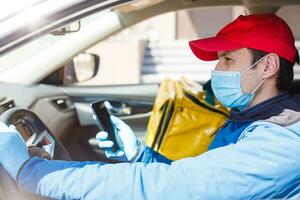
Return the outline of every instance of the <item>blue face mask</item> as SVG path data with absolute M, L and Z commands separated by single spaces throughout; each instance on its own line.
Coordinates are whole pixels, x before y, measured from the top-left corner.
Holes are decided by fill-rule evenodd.
M 256 90 L 264 83 L 266 79 L 262 80 L 262 82 L 250 93 L 243 93 L 241 83 L 241 74 L 245 73 L 252 68 L 264 58 L 263 56 L 261 59 L 260 59 L 243 72 L 235 71 L 219 71 L 213 70 L 211 73 L 211 82 L 213 91 L 216 97 L 224 106 L 241 111 L 248 107 L 248 106 L 254 98 Z

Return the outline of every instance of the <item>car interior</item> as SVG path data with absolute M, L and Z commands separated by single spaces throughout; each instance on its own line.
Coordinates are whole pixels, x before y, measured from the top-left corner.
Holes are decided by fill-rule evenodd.
M 230 0 L 226 1 L 218 0 L 143 0 L 139 1 L 121 1 L 120 5 L 116 3 L 111 5 L 104 16 L 97 19 L 97 9 L 76 17 L 73 21 L 90 16 L 96 16 L 94 20 L 87 25 L 81 27 L 81 31 L 54 43 L 45 50 L 40 51 L 26 60 L 22 60 L 6 71 L 0 71 L 0 121 L 15 125 L 27 144 L 30 155 L 42 157 L 46 159 L 81 161 L 102 161 L 116 163 L 116 161 L 107 159 L 104 154 L 99 148 L 95 136 L 99 130 L 93 116 L 90 104 L 99 100 L 105 100 L 109 102 L 111 112 L 126 122 L 140 139 L 144 140 L 147 130 L 147 125 L 155 99 L 159 83 L 147 84 L 125 85 L 91 86 L 78 86 L 65 84 L 66 65 L 77 55 L 90 47 L 127 28 L 137 23 L 157 15 L 173 11 L 206 7 L 231 6 L 237 5 L 244 6 L 248 14 L 271 12 L 276 13 L 281 7 L 286 6 L 300 5 L 300 1 L 294 0 Z M 24 193 L 19 190 L 14 182 L 0 166 L 0 199 L 48 199 L 37 195 Z M 21 46 L 31 45 L 27 43 L 34 38 L 42 38 L 45 33 L 58 29 L 57 25 L 41 31 L 35 35 L 25 38 Z M 300 79 L 295 79 L 291 90 L 292 94 L 300 94 Z M 9 50 L 1 51 L 4 59 L 12 59 L 14 50 L 11 46 Z M 64 26 L 72 21 L 66 21 Z M 44 145 L 50 149 L 45 150 Z M 0 64 L 3 63 L 0 56 Z M 101 69 L 96 67 L 96 71 Z

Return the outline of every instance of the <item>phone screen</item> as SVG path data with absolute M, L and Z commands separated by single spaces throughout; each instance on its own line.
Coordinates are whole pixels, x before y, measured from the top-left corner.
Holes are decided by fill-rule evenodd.
M 119 148 L 119 147 L 116 141 L 115 135 L 115 131 L 112 123 L 110 117 L 109 113 L 105 105 L 104 101 L 97 101 L 99 102 L 92 103 L 91 106 L 94 113 L 96 117 L 97 125 L 98 123 L 99 128 L 107 132 L 108 134 L 108 139 L 114 142 L 112 149 L 113 152 L 117 151 Z

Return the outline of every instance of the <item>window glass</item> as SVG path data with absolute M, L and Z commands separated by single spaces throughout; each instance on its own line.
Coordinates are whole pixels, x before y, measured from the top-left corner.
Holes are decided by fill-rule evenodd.
M 296 43 L 296 47 L 298 48 L 298 52 L 300 48 L 300 27 L 299 23 L 300 19 L 300 11 L 299 13 L 300 6 L 298 5 L 294 5 L 292 6 L 285 6 L 281 8 L 277 11 L 277 15 L 283 18 L 288 24 L 291 28 L 295 37 Z M 294 79 L 300 80 L 300 67 L 297 63 L 294 67 Z
M 216 34 L 218 30 L 226 24 L 230 22 L 239 15 L 244 13 L 244 7 L 216 7 L 212 8 L 206 8 L 187 10 L 169 13 L 154 17 L 133 26 L 94 46 L 85 52 L 100 56 L 99 69 L 95 77 L 90 80 L 79 83 L 76 85 L 109 85 L 160 83 L 165 77 L 178 79 L 182 76 L 186 76 L 187 78 L 201 82 L 206 82 L 210 77 L 210 72 L 214 67 L 217 62 L 205 62 L 201 61 L 195 57 L 189 48 L 188 41 L 194 39 L 212 36 Z

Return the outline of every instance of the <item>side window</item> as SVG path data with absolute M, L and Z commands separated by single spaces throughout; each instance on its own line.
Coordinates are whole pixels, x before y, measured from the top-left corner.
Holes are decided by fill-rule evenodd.
M 300 27 L 299 23 L 300 19 L 300 15 L 299 11 L 300 7 L 299 5 L 295 5 L 291 6 L 284 6 L 279 9 L 276 13 L 279 16 L 285 20 L 288 24 L 290 26 L 295 38 L 296 42 L 296 46 L 299 53 L 300 47 Z M 300 80 L 300 65 L 296 63 L 294 67 L 294 79 L 296 80 Z
M 239 15 L 244 13 L 244 7 L 219 7 L 215 8 L 205 8 L 173 12 L 151 18 L 124 30 L 104 41 L 100 42 L 76 57 L 73 60 L 65 70 L 65 84 L 69 85 L 74 83 L 74 77 L 80 71 L 84 76 L 80 81 L 77 77 L 76 85 L 113 85 L 132 84 L 159 83 L 166 77 L 177 79 L 183 76 L 201 82 L 206 82 L 210 77 L 210 72 L 214 67 L 216 62 L 202 62 L 195 57 L 190 50 L 188 44 L 189 40 L 215 35 L 220 28 L 231 21 Z M 92 66 L 94 62 L 98 65 L 95 70 Z M 93 75 L 93 78 L 88 79 L 84 77 L 88 77 Z M 93 61 L 93 59 L 98 60 L 98 62 Z M 93 74 L 96 70 L 97 73 Z

